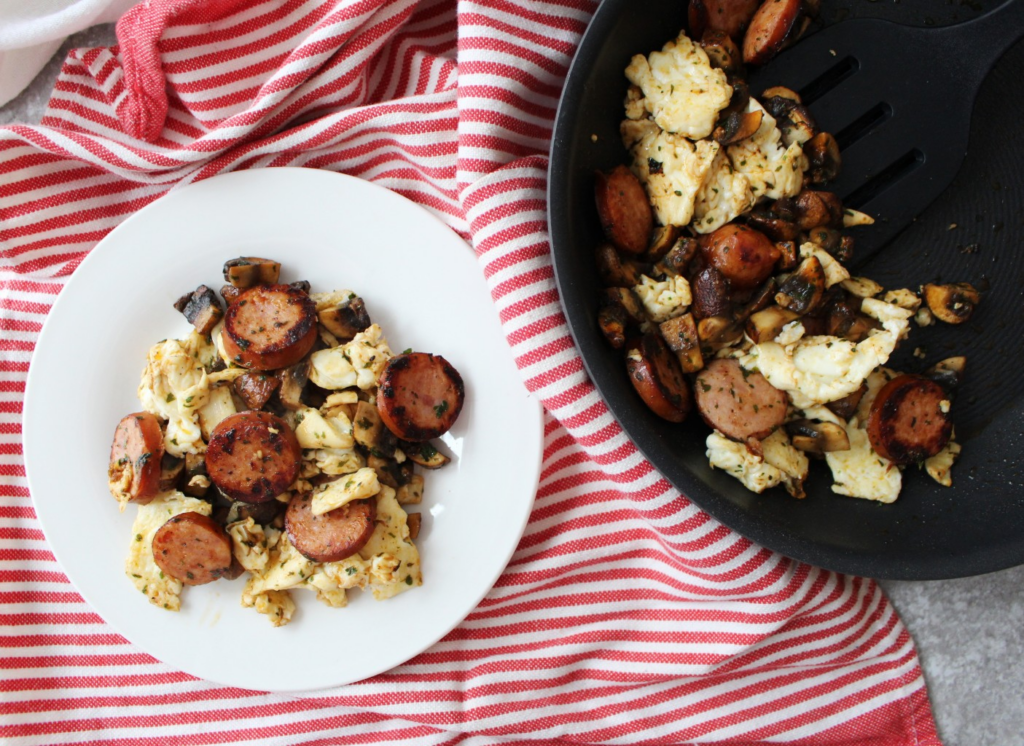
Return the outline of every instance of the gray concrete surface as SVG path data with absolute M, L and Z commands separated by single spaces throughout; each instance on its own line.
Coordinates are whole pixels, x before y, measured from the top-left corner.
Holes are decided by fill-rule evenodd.
M 917 582 L 887 581 L 882 583 L 917 643 L 940 733 L 946 746 L 1024 746 L 1024 566 L 989 575 L 947 581 Z M 38 122 L 44 112 L 45 104 L 68 48 L 114 43 L 113 26 L 100 26 L 73 36 L 25 92 L 0 110 L 0 124 Z

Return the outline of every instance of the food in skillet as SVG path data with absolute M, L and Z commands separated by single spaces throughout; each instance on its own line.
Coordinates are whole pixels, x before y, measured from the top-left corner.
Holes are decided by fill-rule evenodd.
M 852 276 L 846 267 L 854 253 L 854 237 L 844 231 L 873 222 L 869 216 L 846 207 L 825 186 L 840 173 L 841 156 L 834 136 L 819 130 L 797 93 L 779 86 L 753 97 L 743 80 L 745 63 L 762 63 L 798 36 L 817 7 L 804 1 L 695 0 L 690 6 L 690 29 L 703 34 L 698 44 L 682 32 L 659 51 L 634 57 L 624 72 L 629 81 L 620 135 L 632 161 L 595 176 L 595 198 L 607 242 L 596 249 L 596 262 L 604 285 L 597 322 L 609 345 L 624 352 L 626 371 L 639 396 L 660 418 L 680 423 L 694 410 L 712 430 L 705 443 L 710 464 L 731 474 L 756 493 L 777 485 L 802 498 L 811 457 L 824 460 L 832 472 L 834 493 L 891 503 L 900 493 L 903 467 L 918 463 L 940 484 L 951 485 L 950 470 L 961 448 L 954 439 L 950 408 L 965 367 L 964 357 L 949 358 L 918 374 L 903 374 L 885 366 L 912 324 L 963 323 L 980 300 L 977 290 L 963 283 L 886 290 L 871 279 Z
M 220 295 L 203 285 L 174 304 L 195 328 L 185 337 L 160 341 L 150 350 L 138 391 L 142 411 L 125 416 L 116 427 L 108 471 L 109 487 L 123 510 L 129 502 L 138 505 L 126 571 L 138 589 L 155 605 L 178 611 L 182 588 L 249 573 L 241 603 L 267 615 L 276 627 L 290 622 L 296 608 L 288 591 L 306 588 L 331 607 L 346 606 L 348 588 L 370 589 L 379 601 L 423 584 L 417 539 L 422 516 L 405 508 L 422 502 L 425 479 L 414 468 L 437 469 L 450 461 L 432 441 L 451 429 L 463 408 L 464 390 L 461 376 L 443 357 L 422 352 L 392 353 L 380 327 L 372 323 L 363 298 L 347 290 L 311 294 L 309 282 L 279 283 L 280 263 L 247 256 L 226 262 Z

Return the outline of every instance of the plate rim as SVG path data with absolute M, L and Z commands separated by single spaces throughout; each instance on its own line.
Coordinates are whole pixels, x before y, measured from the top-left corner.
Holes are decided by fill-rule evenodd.
M 605 392 L 605 377 L 596 367 L 591 351 L 598 343 L 580 305 L 570 307 L 567 298 L 578 295 L 572 289 L 575 269 L 567 250 L 558 250 L 569 245 L 568 225 L 570 206 L 555 201 L 554 194 L 568 195 L 572 173 L 570 169 L 571 135 L 577 121 L 580 101 L 586 93 L 587 70 L 593 66 L 606 38 L 629 5 L 629 0 L 602 0 L 578 46 L 568 71 L 556 112 L 552 134 L 552 146 L 548 165 L 547 220 L 555 281 L 561 306 L 586 371 L 605 404 L 626 435 L 655 469 L 687 499 L 730 529 L 770 550 L 795 560 L 836 572 L 890 580 L 939 580 L 974 576 L 1006 569 L 1024 564 L 1024 541 L 1015 547 L 979 548 L 970 556 L 946 554 L 929 558 L 907 558 L 898 565 L 884 564 L 877 555 L 821 544 L 795 534 L 784 527 L 763 521 L 725 499 L 687 470 L 675 479 L 658 468 L 660 446 L 655 437 L 643 437 L 642 425 L 628 409 L 617 406 Z
M 136 223 L 153 209 L 161 209 L 167 199 L 197 187 L 209 188 L 211 182 L 225 183 L 234 180 L 275 180 L 283 178 L 344 180 L 355 187 L 377 195 L 378 199 L 404 202 L 450 233 L 452 240 L 462 242 L 466 251 L 473 252 L 473 247 L 430 210 L 385 186 L 354 176 L 334 171 L 296 166 L 286 166 L 242 170 L 223 173 L 198 181 L 176 186 L 129 216 L 115 227 L 95 245 L 76 267 L 55 298 L 38 334 L 27 370 L 21 422 L 25 477 L 33 510 L 49 549 L 62 573 L 92 611 L 115 632 L 163 664 L 206 682 L 247 689 L 236 681 L 203 676 L 187 670 L 178 663 L 168 663 L 150 651 L 118 622 L 112 622 L 100 613 L 92 598 L 93 593 L 81 590 L 69 570 L 68 547 L 53 545 L 43 514 L 39 509 L 30 466 L 30 435 L 36 429 L 30 413 L 43 408 L 37 389 L 42 385 L 33 374 L 38 351 L 47 347 L 47 334 L 52 327 L 51 320 L 64 313 L 61 309 L 69 303 L 67 290 L 86 263 L 100 261 L 94 257 L 102 255 L 104 244 L 127 225 Z M 312 687 L 247 688 L 252 691 L 295 694 L 325 692 L 374 677 L 403 664 L 435 645 L 466 619 L 494 587 L 505 571 L 521 541 L 533 511 L 544 455 L 544 407 L 517 375 L 526 405 L 536 422 L 529 424 L 535 440 L 533 458 L 522 464 L 532 485 L 529 496 L 523 498 L 518 524 L 494 576 L 473 595 L 471 603 L 428 641 L 401 654 L 400 659 L 354 677 L 342 676 L 336 682 Z M 510 364 L 514 365 L 514 359 L 503 335 L 501 343 L 508 352 Z

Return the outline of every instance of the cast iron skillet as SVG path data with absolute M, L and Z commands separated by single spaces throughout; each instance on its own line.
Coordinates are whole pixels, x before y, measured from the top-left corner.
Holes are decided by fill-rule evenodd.
M 954 405 L 954 421 L 963 452 L 953 471 L 953 488 L 942 488 L 912 466 L 905 470 L 901 497 L 891 506 L 832 494 L 827 466 L 813 462 L 805 500 L 791 499 L 780 487 L 756 496 L 731 477 L 707 466 L 704 443 L 708 430 L 695 414 L 680 426 L 661 420 L 646 408 L 628 382 L 621 353 L 607 346 L 596 325 L 599 282 L 592 253 L 602 237 L 593 197 L 593 173 L 627 161 L 618 133 L 627 81 L 622 73 L 632 55 L 658 49 L 685 26 L 685 0 L 603 0 L 583 40 L 570 71 L 557 114 L 549 171 L 549 222 L 556 279 L 569 325 L 591 378 L 630 438 L 663 474 L 691 500 L 730 527 L 772 550 L 825 568 L 879 578 L 934 579 L 975 575 L 1024 563 L 1024 471 L 1021 466 L 1024 432 L 1022 406 L 1024 351 L 1024 153 L 1018 134 L 1024 113 L 1019 84 L 1024 77 L 1024 45 L 1017 44 L 994 68 L 976 99 L 970 145 L 964 167 L 950 188 L 908 229 L 863 267 L 854 268 L 890 288 L 941 280 L 970 282 L 985 291 L 981 305 L 967 325 L 914 328 L 910 339 L 889 364 L 912 373 L 955 353 L 968 356 L 967 380 Z M 869 15 L 908 24 L 947 24 L 975 16 L 996 6 L 999 0 L 956 6 L 929 4 L 930 17 L 908 5 L 825 1 L 821 18 L 826 23 L 848 16 Z M 894 71 L 894 75 L 926 75 L 928 62 L 922 59 L 918 69 Z M 912 357 L 914 346 L 925 350 L 926 361 Z

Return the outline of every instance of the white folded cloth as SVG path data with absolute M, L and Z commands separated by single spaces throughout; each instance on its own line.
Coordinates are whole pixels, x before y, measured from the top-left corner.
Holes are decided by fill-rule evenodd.
M 25 88 L 57 50 L 67 36 L 96 24 L 113 22 L 137 0 L 0 0 L 0 106 L 5 104 Z

